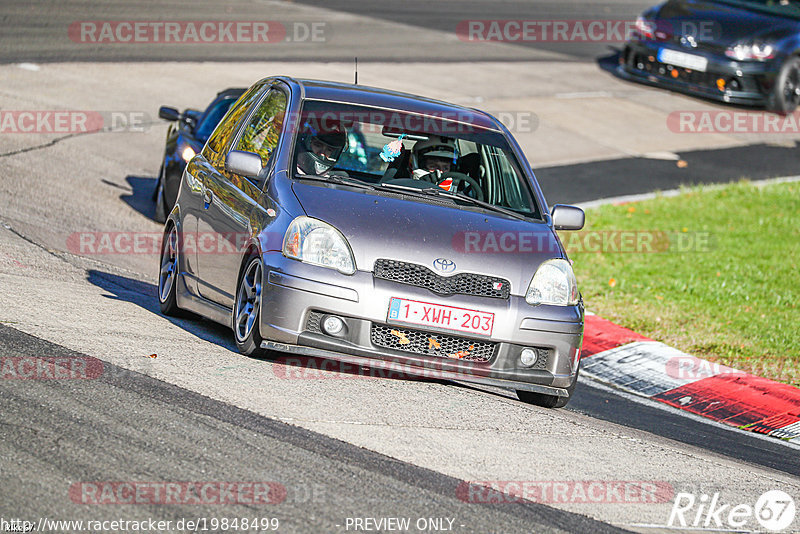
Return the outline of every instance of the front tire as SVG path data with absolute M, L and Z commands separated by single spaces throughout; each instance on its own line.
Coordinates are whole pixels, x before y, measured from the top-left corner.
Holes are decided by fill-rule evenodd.
M 784 115 L 794 112 L 800 103 L 800 58 L 796 57 L 790 57 L 783 65 L 777 77 L 768 101 L 768 108 L 772 111 Z
M 167 211 L 165 195 L 165 166 L 162 164 L 155 192 L 154 191 L 155 209 L 155 213 L 154 218 L 156 222 L 162 223 L 166 221 L 168 215 Z
M 238 283 L 232 323 L 235 338 L 238 350 L 243 354 L 250 356 L 257 356 L 265 352 L 261 348 L 262 339 L 259 328 L 261 308 L 261 299 L 263 275 L 263 263 L 259 255 L 251 255 L 243 269 Z
M 164 315 L 178 317 L 184 314 L 183 310 L 178 307 L 176 295 L 177 290 L 179 267 L 179 242 L 178 233 L 176 225 L 171 224 L 164 237 L 161 250 L 158 292 L 160 307 L 161 311 Z
M 522 390 L 516 390 L 518 398 L 523 402 L 546 408 L 562 408 L 566 406 L 572 398 L 574 392 L 578 381 L 579 367 L 571 384 L 566 388 L 569 395 L 568 397 L 562 397 L 554 395 L 550 395 Z

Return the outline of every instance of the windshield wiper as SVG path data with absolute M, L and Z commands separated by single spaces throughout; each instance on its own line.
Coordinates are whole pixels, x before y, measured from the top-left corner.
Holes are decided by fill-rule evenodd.
M 325 182 L 337 184 L 348 185 L 364 189 L 376 190 L 380 188 L 377 185 L 347 176 L 335 175 L 328 176 L 312 175 L 296 175 L 294 179 L 307 179 L 315 181 Z
M 422 189 L 425 193 L 437 196 L 443 196 L 459 200 L 466 201 L 483 208 L 500 213 L 521 220 L 528 220 L 528 218 L 521 214 L 505 208 L 468 196 L 462 193 L 449 191 L 436 187 Z
M 380 188 L 401 190 L 405 192 L 415 193 L 421 196 L 441 196 L 456 200 L 466 201 L 474 205 L 521 220 L 528 220 L 528 218 L 521 214 L 484 201 L 479 200 L 468 196 L 462 193 L 448 191 L 438 187 L 429 187 L 421 189 L 412 187 L 390 184 L 380 184 Z

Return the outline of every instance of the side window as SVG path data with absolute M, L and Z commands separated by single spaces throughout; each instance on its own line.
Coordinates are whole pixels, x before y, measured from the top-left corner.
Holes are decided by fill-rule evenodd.
M 215 129 L 208 142 L 208 148 L 218 153 L 222 151 L 227 143 L 230 137 L 235 133 L 237 124 L 241 118 L 251 106 L 258 96 L 264 85 L 263 83 L 251 87 L 231 108 L 227 114 Z M 204 153 L 203 155 L 209 160 L 209 155 Z
M 241 137 L 236 145 L 235 150 L 257 153 L 261 157 L 263 166 L 267 166 L 270 159 L 278 143 L 284 120 L 287 104 L 287 97 L 281 90 L 273 89 L 267 96 L 253 115 L 250 122 L 244 130 Z

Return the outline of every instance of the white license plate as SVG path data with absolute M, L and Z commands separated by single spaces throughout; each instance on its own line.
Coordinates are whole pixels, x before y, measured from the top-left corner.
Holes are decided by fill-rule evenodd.
M 442 305 L 393 297 L 390 300 L 387 322 L 402 323 L 434 327 L 442 329 L 486 336 L 490 336 L 493 330 L 494 314 L 477 310 Z
M 685 68 L 702 72 L 706 71 L 708 60 L 704 57 L 673 50 L 663 48 L 659 50 L 658 56 L 658 60 L 662 63 Z

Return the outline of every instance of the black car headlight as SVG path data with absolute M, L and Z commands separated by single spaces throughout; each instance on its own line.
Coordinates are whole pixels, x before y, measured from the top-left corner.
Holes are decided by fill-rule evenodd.
M 756 61 L 763 61 L 771 59 L 775 56 L 776 50 L 773 44 L 757 42 L 750 42 L 746 43 L 739 43 L 730 47 L 725 51 L 725 55 L 730 58 L 741 61 L 745 61 L 749 60 Z
M 181 153 L 181 157 L 187 164 L 196 154 L 195 150 L 189 145 L 187 145 L 182 149 Z

